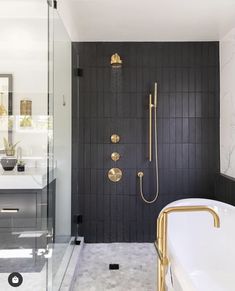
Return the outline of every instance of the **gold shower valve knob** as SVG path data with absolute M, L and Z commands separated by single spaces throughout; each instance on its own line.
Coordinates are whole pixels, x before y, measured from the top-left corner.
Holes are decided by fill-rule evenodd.
M 117 161 L 120 159 L 120 154 L 117 152 L 113 152 L 111 155 L 111 159 L 116 162 Z
M 118 143 L 120 140 L 120 136 L 116 134 L 113 134 L 111 137 L 111 142 L 114 143 Z
M 118 168 L 113 168 L 109 170 L 108 175 L 109 180 L 113 182 L 117 182 L 121 180 L 122 176 L 122 171 Z
M 137 173 L 137 176 L 140 178 L 142 178 L 144 175 L 145 174 L 141 171 Z

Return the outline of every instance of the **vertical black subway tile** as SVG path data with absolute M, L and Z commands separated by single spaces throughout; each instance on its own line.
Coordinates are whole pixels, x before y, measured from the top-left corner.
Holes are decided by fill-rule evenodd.
M 110 243 L 111 241 L 111 223 L 110 219 L 108 220 L 109 219 L 105 219 L 103 224 L 104 226 L 104 243 Z
M 163 131 L 163 143 L 169 143 L 170 141 L 170 120 L 168 119 L 162 119 Z
M 165 111 L 164 113 L 165 101 L 165 97 L 167 94 L 168 93 L 159 92 L 157 96 L 157 116 L 160 118 L 165 117 L 164 115 Z M 152 103 L 154 103 L 154 94 L 152 94 Z
M 170 69 L 168 68 L 163 68 L 162 71 L 162 80 L 161 87 L 163 92 L 170 92 Z
M 152 87 L 152 83 L 150 79 L 150 72 L 148 68 L 144 67 L 143 68 L 143 74 L 142 81 L 143 81 L 142 85 L 143 91 L 145 94 L 149 94 L 151 91 Z
M 176 117 L 182 117 L 183 115 L 183 102 L 182 93 L 177 93 L 175 94 L 176 98 L 175 103 L 175 107 Z
M 199 90 L 196 90 L 196 80 L 195 76 L 196 78 L 195 68 L 191 67 L 189 70 L 189 92 L 194 92 Z
M 177 102 L 176 98 L 175 93 L 170 93 L 169 96 L 169 117 L 176 117 L 176 102 Z
M 96 237 L 96 239 L 97 237 L 96 242 L 98 241 L 99 242 L 104 241 L 104 229 L 103 222 L 101 221 L 97 221 Z
M 211 75 L 211 71 L 208 67 L 204 67 L 202 68 L 201 69 L 201 74 L 202 78 L 201 76 L 202 80 L 201 79 L 202 86 L 202 91 L 207 92 L 210 90 L 209 85 Z
M 162 155 L 163 159 L 162 160 L 163 168 L 165 169 L 170 168 L 170 145 L 168 144 L 164 144 L 163 147 Z
M 188 169 L 184 170 L 183 171 L 183 185 L 182 194 L 186 196 L 187 197 L 188 192 L 189 194 L 189 174 Z
M 189 167 L 190 169 L 194 169 L 196 166 L 196 144 L 194 143 L 192 144 L 191 142 L 189 145 L 188 151 L 189 149 Z
M 202 144 L 196 144 L 196 168 L 198 169 L 202 169 Z
M 203 119 L 197 118 L 195 120 L 196 125 L 195 123 L 196 129 L 196 143 L 202 143 L 203 137 L 203 129 L 204 131 L 202 120 Z
M 170 86 L 169 91 L 171 92 L 175 92 L 176 90 L 176 70 L 175 68 L 171 68 L 170 70 L 169 68 L 169 76 L 170 74 L 169 81 L 170 85 L 169 88 Z
M 189 72 L 188 68 L 182 68 L 182 91 L 187 92 L 188 92 L 189 88 Z
M 215 97 L 213 93 L 208 93 L 208 117 L 212 117 L 210 118 L 216 117 L 215 110 L 215 100 L 214 96 Z
M 189 117 L 195 117 L 196 115 L 196 106 L 195 93 L 191 92 L 189 94 Z
M 177 68 L 176 71 L 176 76 L 175 74 L 176 82 L 176 92 L 182 92 L 182 88 L 183 78 L 182 70 L 181 68 Z
M 136 92 L 143 92 L 143 68 L 141 67 L 137 67 L 136 72 Z
M 183 109 L 182 107 L 183 115 L 181 116 L 185 117 L 188 117 L 189 115 L 189 96 L 188 92 L 186 93 L 187 92 L 183 93 L 182 94 L 182 103 Z
M 176 168 L 179 169 L 183 168 L 183 149 L 182 144 L 176 144 Z
M 196 92 L 200 91 L 199 92 L 203 91 L 202 80 L 202 72 L 201 68 L 196 68 L 195 71 L 195 90 Z
M 77 198 L 72 200 L 78 206 L 72 208 L 73 214 L 78 208 L 84 215 L 84 223 L 81 232 L 85 237 L 86 242 L 134 242 L 153 241 L 155 237 L 155 226 L 156 218 L 161 208 L 173 200 L 189 197 L 213 197 L 213 176 L 218 167 L 219 119 L 219 60 L 218 43 L 193 42 L 187 43 L 108 43 L 73 43 L 74 47 L 79 50 L 79 56 L 85 75 L 79 79 L 79 93 L 75 80 L 73 80 L 73 103 L 79 111 L 73 109 L 73 193 Z M 155 166 L 154 161 L 155 155 L 153 142 L 153 160 L 150 164 L 148 160 L 149 132 L 148 108 L 150 91 L 154 96 L 154 81 L 158 82 L 158 101 L 157 116 L 160 193 L 158 203 L 151 205 L 145 204 L 140 197 L 137 171 L 144 170 L 144 191 L 147 199 L 152 199 L 156 191 Z M 108 180 L 108 170 L 113 167 L 120 167 L 123 172 L 123 177 L 117 184 Z M 119 70 L 113 70 L 110 66 L 110 56 L 117 51 L 123 60 L 123 67 Z M 115 132 L 122 138 L 118 144 L 111 144 L 110 137 Z M 121 154 L 120 160 L 115 163 L 110 157 L 115 150 Z M 232 185 L 225 194 L 232 201 Z
M 84 152 L 84 167 L 86 168 L 90 168 L 91 162 L 91 155 L 90 157 L 91 149 L 91 145 L 89 144 L 84 144 L 84 150 L 83 148 Z
M 171 169 L 175 169 L 176 167 L 176 144 L 169 144 L 169 168 Z
M 116 223 L 117 229 L 117 238 L 116 242 L 123 242 L 124 240 L 123 236 L 124 232 L 123 227 L 124 222 L 122 220 L 118 220 Z
M 196 118 L 189 118 L 189 142 L 192 143 L 196 143 Z
M 182 143 L 183 139 L 183 119 L 181 118 L 177 118 L 175 119 L 176 123 L 176 143 Z
M 170 118 L 169 121 L 169 142 L 174 144 L 176 141 L 176 119 L 174 118 Z
M 195 95 L 195 117 L 202 117 L 203 115 L 203 101 L 202 103 L 203 99 L 202 101 L 203 98 L 203 94 L 199 92 L 196 92 Z
M 182 121 L 182 142 L 184 143 L 188 143 L 189 141 L 189 119 L 187 118 L 183 118 Z
M 169 104 L 170 106 L 169 98 L 169 94 L 165 94 L 162 96 L 164 101 L 163 102 L 164 106 L 163 107 L 163 117 L 168 118 L 169 118 L 170 114 L 170 108 Z
M 136 113 L 135 113 L 137 118 L 142 118 L 146 117 L 147 118 L 148 111 L 146 110 L 148 105 L 147 103 L 147 99 L 146 97 L 148 96 L 142 95 L 144 94 L 137 92 L 139 93 L 133 94 L 134 99 L 135 97 L 136 107 Z

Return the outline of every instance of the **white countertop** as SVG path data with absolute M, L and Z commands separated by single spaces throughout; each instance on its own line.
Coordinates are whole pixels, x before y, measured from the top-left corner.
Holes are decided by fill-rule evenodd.
M 47 168 L 43 167 L 33 168 L 27 168 L 26 166 L 25 172 L 17 172 L 17 170 L 16 169 L 12 171 L 4 171 L 2 168 L 0 171 L 0 189 L 42 189 L 48 184 L 47 181 Z M 49 177 L 50 175 L 49 183 L 53 181 L 55 178 L 55 169 L 51 169 Z

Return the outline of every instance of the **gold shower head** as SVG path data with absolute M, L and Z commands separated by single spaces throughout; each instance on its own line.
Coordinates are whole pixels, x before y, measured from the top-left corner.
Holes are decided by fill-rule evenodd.
M 122 61 L 120 57 L 117 53 L 116 53 L 112 55 L 111 58 L 111 63 L 112 67 L 118 68 L 121 67 L 122 63 Z

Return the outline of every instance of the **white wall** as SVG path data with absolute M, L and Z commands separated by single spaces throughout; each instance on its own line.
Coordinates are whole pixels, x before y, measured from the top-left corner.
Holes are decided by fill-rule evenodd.
M 56 17 L 54 24 L 54 150 L 55 160 L 57 161 L 56 180 L 56 236 L 65 235 L 70 235 L 71 231 L 71 42 L 60 18 Z
M 0 74 L 8 73 L 13 75 L 13 115 L 19 115 L 20 111 L 20 100 L 26 98 L 32 100 L 32 111 L 35 122 L 35 127 L 26 129 L 20 128 L 17 122 L 14 123 L 13 142 L 20 141 L 20 146 L 22 147 L 24 156 L 45 157 L 47 149 L 47 130 L 40 127 L 37 121 L 39 116 L 47 114 L 47 21 L 47 6 L 46 1 L 32 0 L 34 1 L 1 1 L 0 8 Z M 0 140 L 1 145 L 3 140 Z
M 235 27 L 227 34 L 223 38 L 220 42 L 220 153 L 221 173 L 222 173 L 235 178 Z

